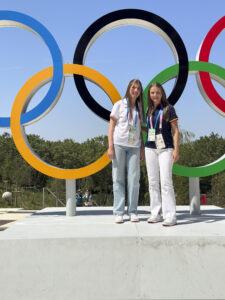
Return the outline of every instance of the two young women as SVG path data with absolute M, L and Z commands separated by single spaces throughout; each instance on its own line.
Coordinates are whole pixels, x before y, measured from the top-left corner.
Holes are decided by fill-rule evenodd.
M 125 167 L 127 167 L 127 212 L 130 217 L 131 222 L 138 222 L 137 210 L 139 193 L 140 165 L 140 159 L 144 159 L 144 147 L 141 135 L 141 124 L 144 118 L 143 107 L 143 100 L 142 96 L 143 90 L 140 80 L 134 79 L 128 85 L 124 99 L 115 103 L 110 116 L 110 120 L 108 140 L 109 143 L 108 156 L 112 161 L 114 204 L 113 211 L 116 223 L 123 223 L 123 219 L 125 203 L 125 188 L 126 184 L 125 179 Z M 179 133 L 177 123 L 177 117 L 173 106 L 168 103 L 164 90 L 159 83 L 154 83 L 149 86 L 148 95 L 147 124 L 147 137 L 145 147 L 145 152 L 146 162 L 149 184 L 151 215 L 147 222 L 154 223 L 162 221 L 161 212 L 162 211 L 164 221 L 163 226 L 171 226 L 176 224 L 176 206 L 172 178 L 172 168 L 173 162 L 177 161 L 179 157 L 178 147 Z M 161 191 L 161 197 L 159 189 L 159 173 L 160 171 Z

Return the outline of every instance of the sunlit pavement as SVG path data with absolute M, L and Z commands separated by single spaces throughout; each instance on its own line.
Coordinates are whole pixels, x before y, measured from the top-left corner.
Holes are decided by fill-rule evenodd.
M 2 231 L 6 229 L 10 226 L 15 224 L 17 221 L 21 220 L 26 217 L 31 215 L 34 211 L 25 211 L 21 208 L 0 208 L 0 231 Z
M 177 206 L 177 226 L 163 228 L 162 223 L 152 224 L 148 224 L 147 220 L 149 216 L 149 207 L 139 207 L 138 212 L 140 223 L 131 223 L 125 214 L 123 224 L 115 224 L 112 212 L 112 207 L 77 207 L 76 216 L 71 217 L 67 217 L 65 208 L 50 207 L 33 213 L 30 211 L 23 212 L 21 209 L 16 211 L 12 210 L 2 214 L 2 210 L 0 210 L 0 220 L 16 220 L 1 226 L 11 227 L 3 233 L 6 238 L 14 237 L 18 239 L 26 236 L 26 238 L 67 237 L 96 236 L 94 237 L 105 236 L 109 237 L 112 236 L 169 236 L 167 235 L 176 236 L 225 236 L 225 210 L 217 206 L 201 206 L 201 215 L 190 215 L 189 210 L 189 206 Z

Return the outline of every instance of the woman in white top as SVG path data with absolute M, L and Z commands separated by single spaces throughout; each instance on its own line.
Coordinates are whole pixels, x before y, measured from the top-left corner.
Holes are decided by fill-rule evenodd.
M 115 219 L 115 223 L 123 223 L 123 219 L 125 203 L 125 169 L 127 166 L 127 209 L 131 222 L 138 222 L 137 209 L 139 194 L 140 164 L 140 159 L 144 159 L 144 148 L 141 136 L 141 124 L 143 120 L 143 91 L 141 82 L 137 79 L 132 79 L 128 85 L 124 99 L 117 101 L 114 105 L 110 117 L 108 140 L 109 147 L 108 150 L 108 156 L 112 161 L 112 171 L 113 183 L 114 203 L 113 212 L 116 217 Z

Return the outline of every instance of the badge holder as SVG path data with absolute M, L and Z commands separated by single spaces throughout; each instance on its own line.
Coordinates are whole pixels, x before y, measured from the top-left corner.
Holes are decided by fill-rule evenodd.
M 151 128 L 148 130 L 148 141 L 151 142 L 155 142 L 155 129 Z
M 153 128 L 152 121 L 152 117 L 148 119 L 150 119 L 150 124 L 151 128 L 149 128 L 148 133 L 148 141 L 151 142 L 155 142 L 156 147 L 157 149 L 161 149 L 165 148 L 165 144 L 162 133 L 156 135 L 155 132 L 157 131 Z M 160 113 L 160 123 L 159 127 L 160 133 L 162 130 L 162 123 L 163 107 L 162 107 L 159 114 L 158 115 L 156 119 L 155 126 L 156 128 L 157 121 Z
M 161 149 L 165 148 L 165 145 L 163 137 L 161 133 L 159 135 L 158 133 L 155 137 L 155 141 L 156 147 L 157 149 Z
M 134 126 L 129 124 L 129 128 L 128 143 L 130 144 L 134 144 L 134 143 L 136 139 L 136 126 Z

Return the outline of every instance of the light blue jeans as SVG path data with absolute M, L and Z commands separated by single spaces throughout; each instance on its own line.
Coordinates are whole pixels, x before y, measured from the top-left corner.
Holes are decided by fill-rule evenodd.
M 140 167 L 140 148 L 130 147 L 118 145 L 114 145 L 114 150 L 115 156 L 112 162 L 113 191 L 114 195 L 114 200 L 113 213 L 116 215 L 124 215 L 125 199 L 125 170 L 127 166 L 127 210 L 128 214 L 136 214 L 137 210 L 139 194 Z

